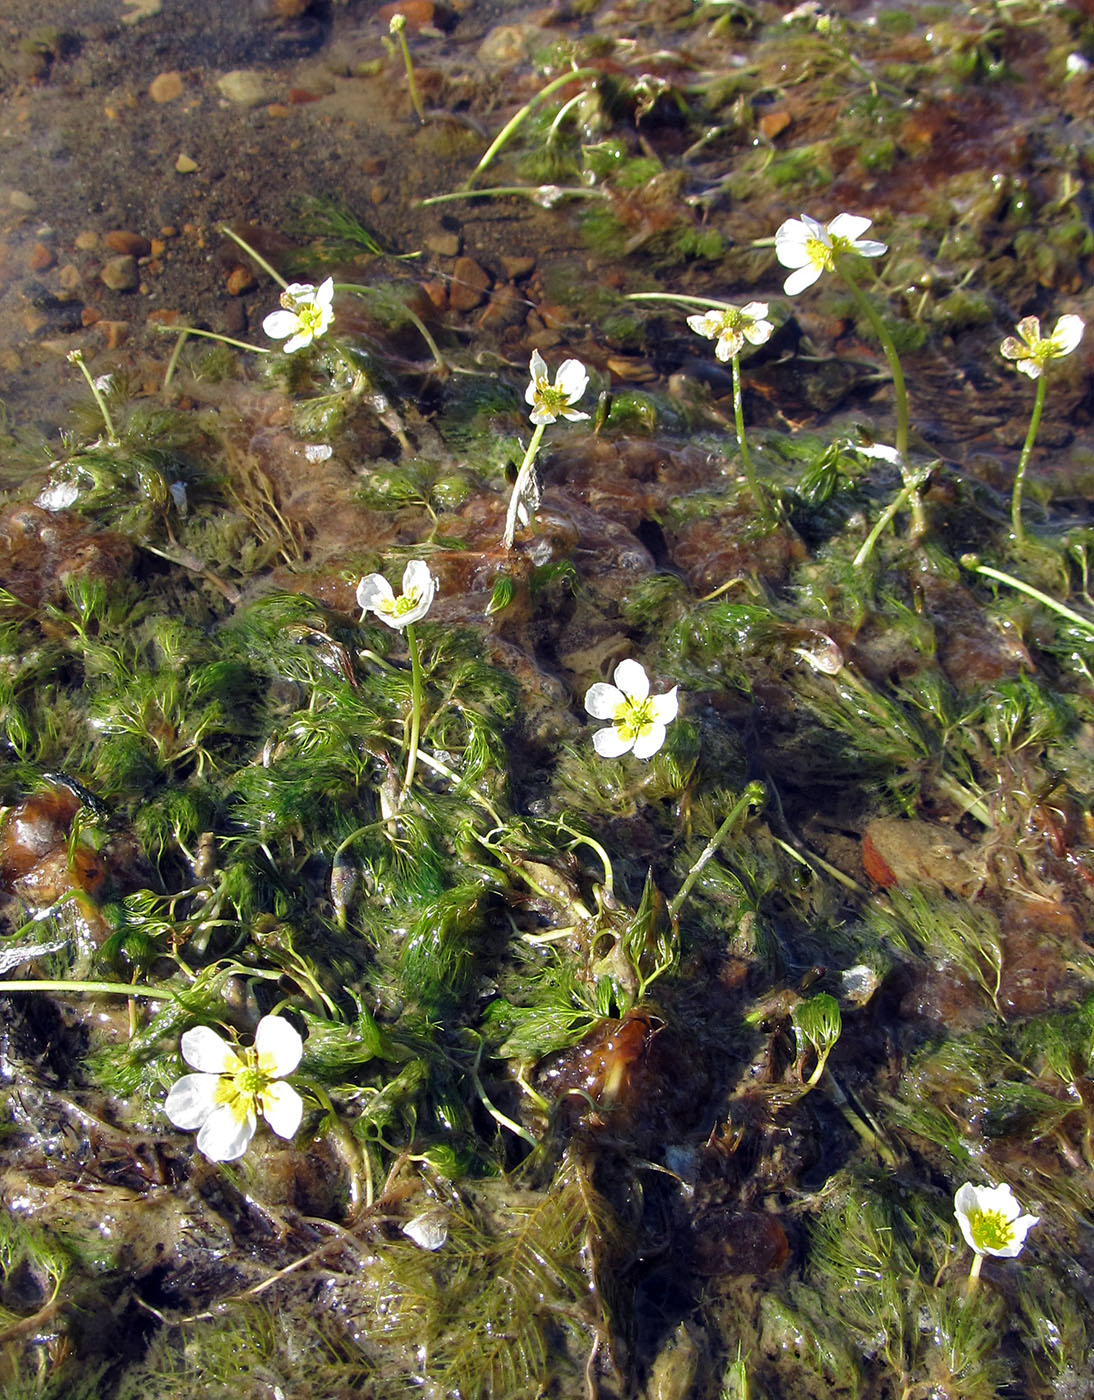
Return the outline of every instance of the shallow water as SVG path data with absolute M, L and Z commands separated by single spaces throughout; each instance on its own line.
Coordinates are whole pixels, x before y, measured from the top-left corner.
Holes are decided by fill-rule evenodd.
M 1094 57 L 1084 17 L 1051 5 L 843 7 L 821 25 L 784 7 L 683 2 L 407 6 L 425 123 L 418 123 L 385 9 L 369 4 L 9 4 L 0 72 L 0 397 L 7 404 L 0 517 L 2 788 L 0 970 L 12 983 L 0 1039 L 6 1129 L 0 1140 L 0 1386 L 5 1396 L 587 1396 L 1083 1396 L 1091 1391 L 1094 901 L 1089 345 L 1052 364 L 1016 542 L 1009 498 L 1036 388 L 998 353 L 1020 316 L 1088 315 L 1092 250 L 1086 147 L 1094 84 L 1067 56 Z M 288 1142 L 262 1125 L 242 1159 L 215 1165 L 163 1113 L 186 1029 L 213 1024 L 245 1046 L 268 1014 L 285 1014 L 304 1037 L 302 1129 Z M 854 559 L 902 481 L 890 459 L 896 395 L 871 323 L 833 276 L 789 299 L 771 242 L 784 217 L 865 213 L 889 251 L 856 272 L 900 350 L 911 403 L 910 464 L 923 470 L 924 533 L 903 508 L 863 563 Z M 658 694 L 679 686 L 680 715 L 651 759 L 598 757 L 583 697 L 628 657 L 642 661 Z M 546 427 L 535 518 L 503 549 L 505 506 L 531 433 L 525 394 L 531 352 L 587 365 L 586 420 Z M 687 306 L 626 298 L 650 291 L 770 305 L 772 337 L 743 356 L 744 421 L 769 511 L 751 493 L 735 434 L 731 367 L 686 326 Z M 329 336 L 290 358 L 178 335 L 189 326 L 260 347 L 279 288 L 225 226 L 281 276 L 340 284 Z M 1006 1182 L 1039 1222 L 1018 1259 L 988 1259 L 974 1291 L 952 1194 L 963 1181 Z M 357 581 L 378 570 L 396 585 L 411 558 L 425 558 L 440 587 L 415 636 L 358 617 Z M 570 66 L 586 74 L 548 95 L 478 176 L 471 173 L 508 118 Z M 420 644 L 422 725 L 416 777 L 407 774 Z M 67 356 L 81 350 L 109 418 Z

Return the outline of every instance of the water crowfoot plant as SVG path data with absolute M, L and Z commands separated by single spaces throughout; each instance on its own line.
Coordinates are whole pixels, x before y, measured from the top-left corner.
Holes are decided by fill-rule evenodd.
M 423 682 L 420 645 L 413 625 L 427 615 L 436 592 L 437 581 L 424 560 L 411 560 L 405 568 L 402 581 L 402 594 L 396 598 L 390 584 L 383 575 L 376 573 L 361 579 L 356 591 L 357 602 L 362 609 L 362 617 L 371 611 L 388 626 L 397 630 L 405 630 L 412 669 L 412 702 L 411 725 L 407 754 L 407 766 L 401 794 L 409 793 L 416 770 L 423 704 Z
M 985 1254 L 1000 1258 L 1015 1258 L 1022 1251 L 1029 1230 L 1039 1223 L 1039 1217 L 1024 1214 L 1009 1185 L 979 1187 L 966 1182 L 955 1192 L 954 1209 L 963 1236 L 975 1253 L 969 1276 L 969 1291 L 976 1286 Z
M 1015 540 L 1020 544 L 1024 538 L 1021 511 L 1022 495 L 1025 476 L 1043 410 L 1046 390 L 1046 367 L 1050 361 L 1068 355 L 1077 347 L 1083 336 L 1086 324 L 1076 315 L 1061 316 L 1050 336 L 1041 337 L 1039 318 L 1035 316 L 1024 317 L 1017 325 L 1018 338 L 1009 336 L 1001 343 L 1000 352 L 1004 358 L 1014 361 L 1016 370 L 1037 381 L 1037 390 L 1028 430 L 1021 452 L 1012 490 L 1011 513 L 1012 530 Z
M 400 48 L 406 72 L 409 93 L 413 107 L 420 123 L 425 126 L 426 118 L 417 84 L 408 44 L 405 33 L 406 27 L 406 16 L 400 12 L 391 17 L 389 25 L 389 33 L 396 38 Z
M 263 1017 L 257 1025 L 253 1047 L 237 1051 L 208 1026 L 193 1027 L 181 1036 L 182 1057 L 198 1072 L 185 1075 L 172 1086 L 164 1105 L 165 1113 L 177 1127 L 190 1131 L 198 1129 L 197 1147 L 212 1161 L 232 1161 L 243 1155 L 255 1132 L 260 1113 L 279 1136 L 291 1140 L 299 1127 L 304 1105 L 296 1090 L 282 1080 L 298 1066 L 304 1045 L 297 1030 L 283 1017 L 272 1015 Z
M 649 678 L 639 662 L 629 659 L 618 664 L 614 674 L 615 684 L 597 682 L 585 695 L 585 708 L 593 718 L 609 720 L 613 723 L 593 733 L 595 751 L 603 757 L 617 757 L 631 751 L 639 759 L 648 759 L 663 746 L 667 733 L 667 726 L 678 714 L 677 686 L 665 694 L 651 696 Z
M 106 428 L 108 441 L 115 445 L 119 440 L 103 393 L 99 383 L 90 375 L 81 350 L 72 350 L 67 357 L 68 361 L 76 366 L 83 375 L 90 389 L 101 414 Z
M 283 351 L 288 354 L 304 348 L 326 333 L 334 318 L 332 306 L 334 290 L 333 278 L 328 278 L 317 287 L 308 283 L 295 283 L 287 285 L 281 295 L 281 308 L 267 315 L 263 322 L 263 330 L 271 339 L 284 339 Z
M 572 407 L 583 395 L 588 385 L 588 374 L 583 364 L 575 358 L 566 359 L 559 367 L 552 385 L 546 363 L 537 349 L 533 351 L 529 366 L 530 380 L 525 393 L 526 402 L 531 406 L 530 418 L 535 428 L 513 486 L 507 513 L 503 544 L 507 550 L 512 548 L 519 517 L 522 513 L 529 514 L 538 503 L 538 492 L 535 488 L 534 467 L 545 427 L 560 417 L 573 421 L 587 420 L 589 415 Z
M 863 216 L 841 213 L 825 225 L 803 213 L 801 219 L 787 219 L 775 233 L 775 251 L 779 262 L 792 270 L 783 285 L 786 295 L 796 295 L 815 283 L 825 271 L 837 273 L 850 293 L 859 311 L 871 325 L 887 359 L 893 383 L 897 422 L 895 447 L 907 497 L 912 509 L 914 534 L 918 538 L 925 532 L 926 524 L 918 483 L 908 467 L 909 407 L 903 371 L 894 341 L 876 309 L 859 286 L 854 269 L 854 256 L 872 258 L 882 256 L 887 250 L 887 244 L 862 237 L 873 221 Z
M 727 305 L 713 308 L 701 314 L 689 316 L 686 323 L 698 334 L 715 341 L 715 356 L 722 361 L 731 363 L 733 382 L 733 401 L 736 432 L 742 462 L 757 508 L 766 517 L 770 512 L 770 504 L 757 476 L 747 444 L 744 425 L 740 354 L 746 343 L 757 346 L 766 343 L 775 328 L 767 319 L 768 303 L 750 302 L 742 307 Z

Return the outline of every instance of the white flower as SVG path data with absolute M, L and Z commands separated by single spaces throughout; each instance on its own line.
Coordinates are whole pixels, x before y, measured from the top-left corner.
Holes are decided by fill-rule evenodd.
M 572 421 L 588 419 L 588 414 L 571 408 L 583 395 L 588 385 L 588 375 L 584 366 L 579 360 L 572 358 L 565 360 L 558 369 L 554 384 L 550 382 L 547 364 L 537 349 L 533 351 L 529 365 L 530 381 L 525 394 L 526 402 L 533 406 L 529 417 L 534 424 L 551 424 L 560 416 Z
M 1007 1258 L 1016 1257 L 1022 1250 L 1029 1230 L 1039 1222 L 1039 1217 L 1021 1214 L 1021 1208 L 1009 1185 L 981 1186 L 965 1183 L 955 1193 L 955 1214 L 965 1240 L 976 1254 Z
M 285 339 L 284 351 L 289 354 L 307 346 L 326 332 L 334 318 L 332 307 L 334 289 L 333 278 L 327 278 L 317 289 L 313 284 L 295 283 L 286 287 L 280 296 L 281 309 L 271 313 L 263 320 L 263 330 L 272 339 Z
M 612 721 L 611 725 L 594 732 L 593 741 L 596 752 L 603 757 L 616 757 L 631 751 L 639 759 L 648 759 L 662 747 L 666 737 L 666 727 L 678 714 L 677 686 L 663 695 L 651 696 L 649 680 L 642 665 L 633 659 L 621 661 L 614 673 L 615 685 L 599 682 L 589 688 L 584 701 L 587 712 L 594 718 Z
M 293 1026 L 281 1016 L 264 1016 L 257 1026 L 253 1047 L 235 1049 L 210 1027 L 198 1026 L 186 1031 L 181 1038 L 181 1052 L 187 1063 L 200 1072 L 183 1076 L 171 1087 L 163 1108 L 175 1126 L 188 1131 L 198 1129 L 197 1146 L 212 1161 L 230 1161 L 242 1156 L 255 1132 L 259 1112 L 279 1136 L 290 1140 L 299 1128 L 303 1106 L 297 1091 L 281 1080 L 299 1065 L 303 1041 Z
M 887 251 L 887 245 L 873 240 L 862 239 L 861 235 L 871 226 L 872 220 L 861 216 L 841 212 L 826 226 L 804 214 L 800 219 L 787 219 L 778 229 L 775 236 L 776 257 L 783 266 L 794 269 L 783 284 L 786 295 L 795 295 L 811 285 L 826 271 L 835 271 L 837 257 L 852 252 L 868 257 L 879 257 Z
M 769 309 L 767 303 L 751 302 L 741 307 L 727 306 L 687 317 L 687 325 L 699 335 L 716 340 L 715 356 L 724 363 L 739 355 L 746 342 L 757 346 L 766 343 L 774 331 L 773 324 L 765 319 Z
M 381 574 L 375 573 L 364 578 L 359 582 L 356 592 L 357 603 L 362 609 L 362 617 L 371 610 L 388 626 L 399 630 L 424 618 L 431 606 L 437 587 L 437 581 L 424 560 L 411 560 L 403 572 L 401 597 L 396 598 L 390 584 Z
M 1071 353 L 1081 341 L 1085 328 L 1085 322 L 1078 315 L 1070 314 L 1060 317 L 1051 335 L 1041 338 L 1039 318 L 1035 316 L 1024 317 L 1016 327 L 1021 340 L 1008 336 L 1000 345 L 1000 352 L 1005 358 L 1016 360 L 1016 369 L 1034 379 L 1041 376 L 1048 361 Z

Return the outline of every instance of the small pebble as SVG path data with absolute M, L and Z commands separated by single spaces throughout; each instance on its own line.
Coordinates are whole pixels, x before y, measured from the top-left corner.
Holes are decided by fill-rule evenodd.
M 111 230 L 104 235 L 104 243 L 114 252 L 121 254 L 126 254 L 136 258 L 147 257 L 151 251 L 151 245 L 148 239 L 140 235 L 124 230 Z
M 428 249 L 439 256 L 450 257 L 458 257 L 460 250 L 460 240 L 458 234 L 447 232 L 441 232 L 427 236 L 425 241 Z
M 29 259 L 29 265 L 32 271 L 39 272 L 47 270 L 53 266 L 55 261 L 54 252 L 39 240 L 33 245 Z
M 156 76 L 150 84 L 148 90 L 151 100 L 158 104 L 164 104 L 181 97 L 184 91 L 184 84 L 180 73 L 176 71 L 167 71 Z
M 180 154 L 175 163 L 175 169 L 178 174 L 190 174 L 196 172 L 199 168 L 196 161 L 186 154 Z
M 128 291 L 136 289 L 139 283 L 139 277 L 136 259 L 132 255 L 126 254 L 109 259 L 104 265 L 99 274 L 100 279 L 107 288 L 114 291 Z
M 80 232 L 76 237 L 74 241 L 76 249 L 83 251 L 90 251 L 96 249 L 99 245 L 100 241 L 99 234 L 94 230 L 88 229 Z
M 269 97 L 268 85 L 265 73 L 245 69 L 231 71 L 222 75 L 216 82 L 217 89 L 224 98 L 236 105 L 247 107 L 257 106 L 267 101 Z
M 238 264 L 232 268 L 227 278 L 226 285 L 228 293 L 232 296 L 238 297 L 251 290 L 257 285 L 256 278 L 252 270 L 245 266 Z
M 127 339 L 129 331 L 129 323 L 125 321 L 111 320 L 99 320 L 96 326 L 97 331 L 103 335 L 106 348 L 111 350 L 116 349 Z
M 37 201 L 25 191 L 14 189 L 8 193 L 8 202 L 10 207 L 20 212 L 33 212 L 37 207 Z
M 58 276 L 60 285 L 65 292 L 72 292 L 78 290 L 82 283 L 82 276 L 78 267 L 74 264 L 69 263 L 60 268 Z

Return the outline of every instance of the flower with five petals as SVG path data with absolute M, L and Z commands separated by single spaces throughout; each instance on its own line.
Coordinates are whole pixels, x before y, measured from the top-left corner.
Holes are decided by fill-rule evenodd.
M 531 407 L 530 419 L 536 425 L 554 423 L 559 416 L 571 421 L 588 420 L 589 415 L 572 407 L 584 394 L 588 385 L 588 374 L 583 364 L 575 358 L 566 359 L 559 367 L 553 385 L 550 380 L 548 367 L 538 349 L 533 351 L 529 365 L 530 381 L 525 394 L 526 401 Z
M 1029 1230 L 1039 1222 L 1039 1217 L 1021 1214 L 1021 1208 L 1009 1185 L 979 1186 L 965 1182 L 955 1193 L 955 1215 L 964 1238 L 977 1256 L 988 1255 L 1005 1258 L 1015 1258 L 1022 1250 Z
M 306 283 L 294 283 L 287 286 L 280 296 L 281 309 L 268 314 L 263 321 L 263 330 L 270 338 L 286 340 L 283 349 L 287 354 L 306 347 L 326 332 L 334 318 L 332 306 L 334 287 L 333 278 L 328 278 L 317 287 Z
M 720 361 L 727 362 L 739 355 L 746 342 L 758 346 L 767 342 L 774 330 L 773 324 L 765 319 L 769 309 L 767 303 L 751 302 L 742 307 L 728 306 L 713 308 L 705 313 L 688 316 L 687 325 L 699 335 L 715 340 L 715 355 Z
M 1078 346 L 1085 329 L 1085 322 L 1078 315 L 1068 314 L 1060 317 L 1050 336 L 1042 338 L 1038 316 L 1024 317 L 1016 327 L 1020 339 L 1009 336 L 1001 343 L 1000 352 L 1007 359 L 1014 360 L 1016 369 L 1034 379 L 1040 378 L 1048 361 L 1068 355 Z
M 887 250 L 887 244 L 860 237 L 871 225 L 872 219 L 841 212 L 826 226 L 804 213 L 800 219 L 787 219 L 778 229 L 775 236 L 776 257 L 781 264 L 793 270 L 783 283 L 786 295 L 795 295 L 813 284 L 825 271 L 835 271 L 837 258 L 848 253 L 856 253 L 866 257 L 882 256 Z
M 256 1131 L 258 1114 L 263 1116 L 277 1135 L 290 1140 L 299 1129 L 303 1108 L 299 1093 L 282 1079 L 298 1066 L 302 1052 L 302 1038 L 288 1020 L 271 1014 L 260 1019 L 252 1048 L 234 1048 L 210 1027 L 198 1026 L 185 1031 L 181 1039 L 182 1058 L 198 1072 L 185 1075 L 172 1085 L 163 1108 L 175 1126 L 187 1131 L 198 1130 L 197 1147 L 212 1161 L 232 1161 L 242 1156 Z
M 397 599 L 391 586 L 383 575 L 375 573 L 363 578 L 357 586 L 356 599 L 364 614 L 371 611 L 388 626 L 400 630 L 422 619 L 428 613 L 437 589 L 437 581 L 424 560 L 412 560 L 406 565 L 402 580 L 402 594 Z
M 589 689 L 585 697 L 585 708 L 593 718 L 612 721 L 609 725 L 594 732 L 593 742 L 596 752 L 603 757 L 616 757 L 631 751 L 639 759 L 648 759 L 661 748 L 666 738 L 667 726 L 678 714 L 677 686 L 663 695 L 650 695 L 650 684 L 644 668 L 634 659 L 626 659 L 619 664 L 614 673 L 614 684 L 598 682 Z

